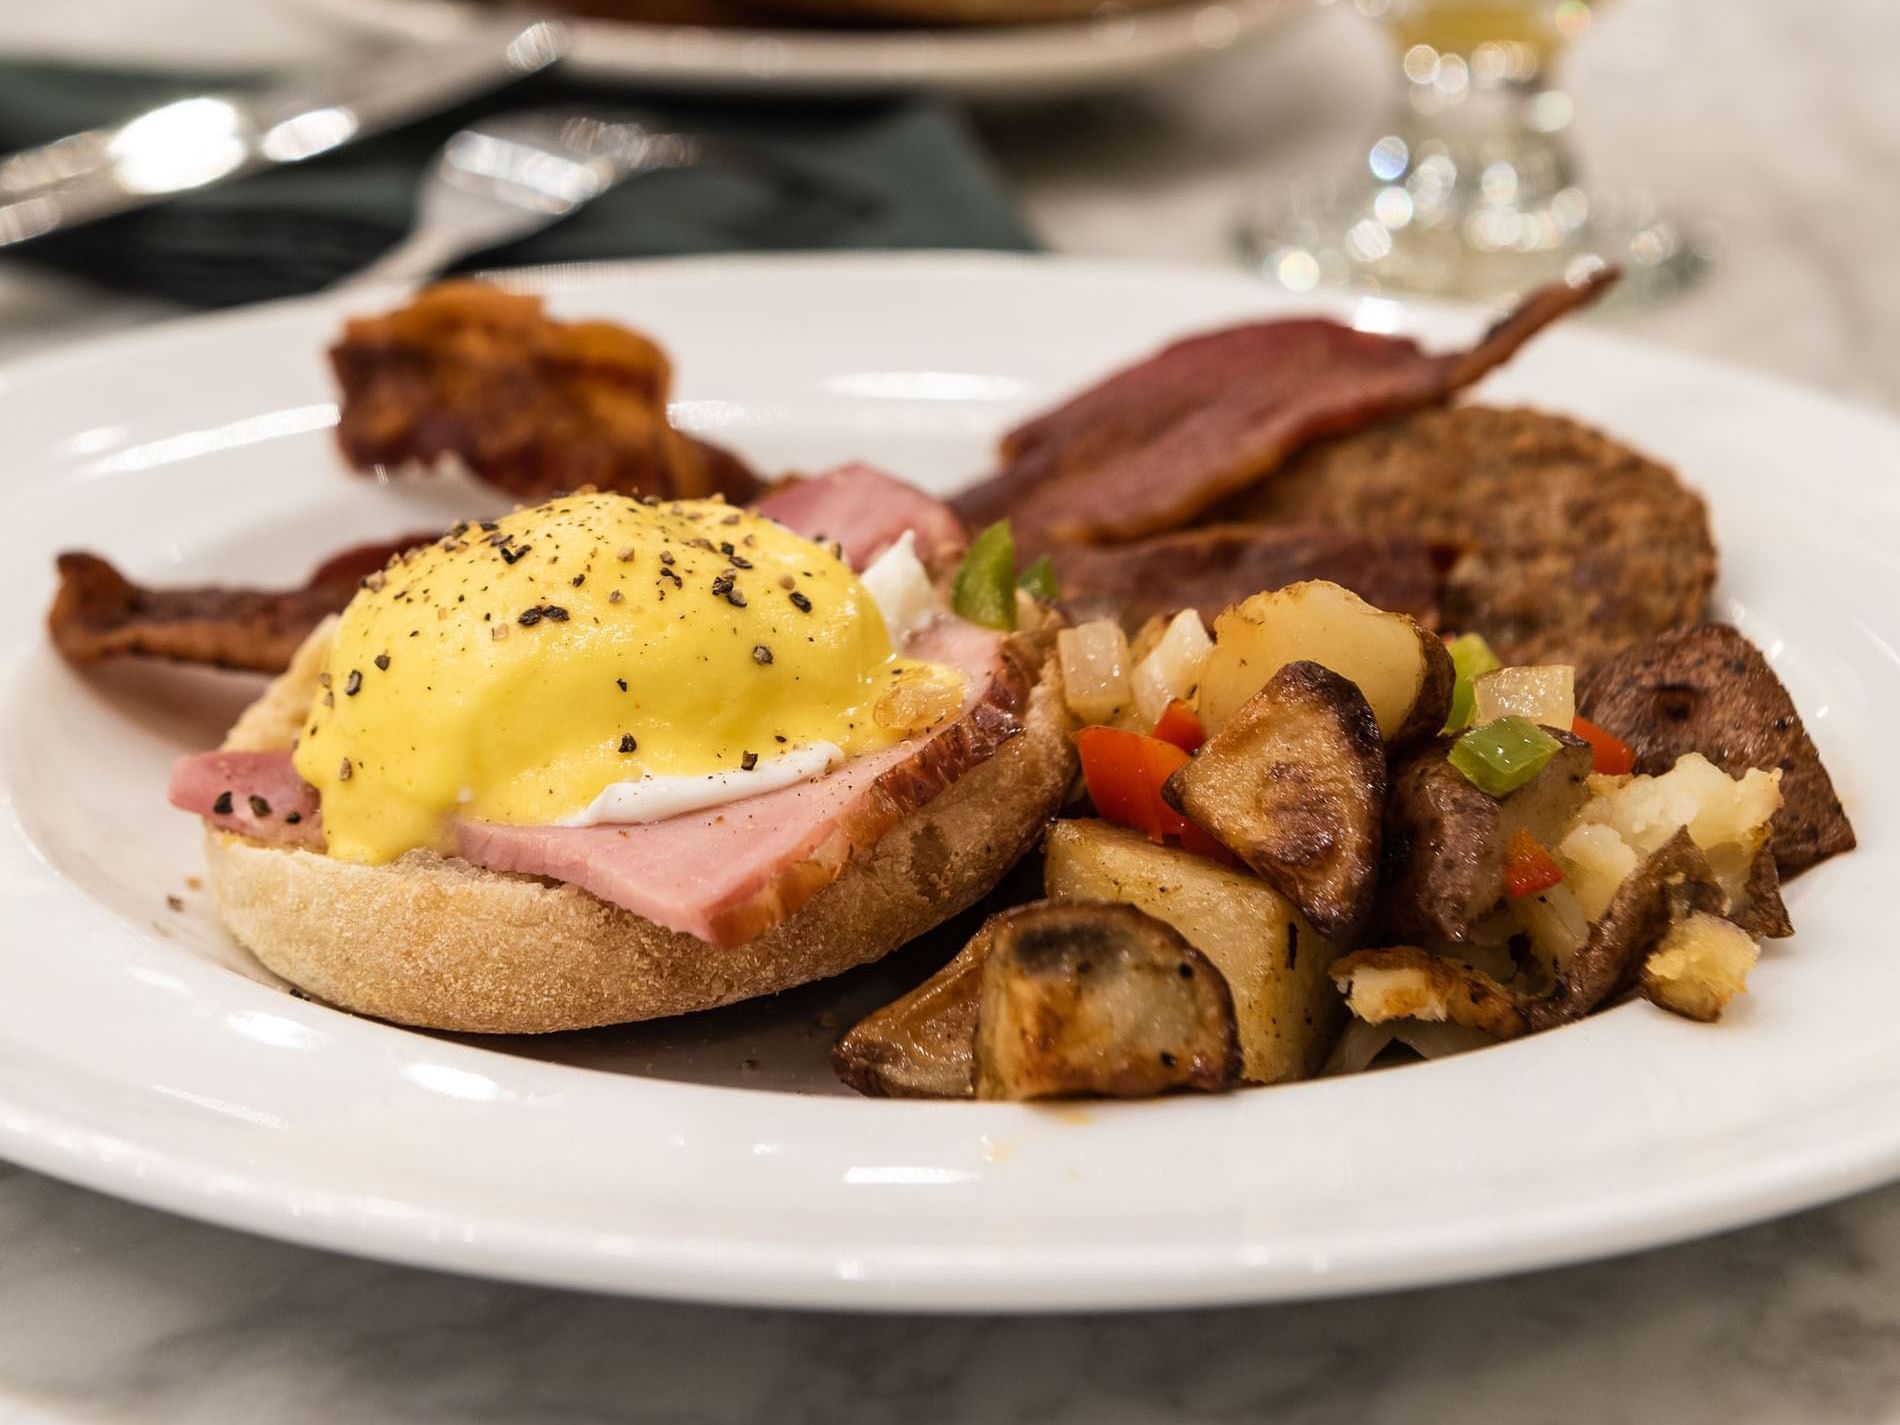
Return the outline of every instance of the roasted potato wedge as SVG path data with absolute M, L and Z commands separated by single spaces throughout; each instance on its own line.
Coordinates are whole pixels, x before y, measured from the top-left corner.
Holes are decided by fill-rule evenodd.
M 1369 913 L 1378 878 L 1387 775 L 1385 751 L 1373 712 L 1356 684 L 1316 662 L 1302 660 L 1283 665 L 1167 783 L 1164 798 L 1227 846 L 1271 886 L 1289 898 L 1321 933 L 1337 941 L 1350 939 Z
M 1215 646 L 1202 677 L 1197 710 L 1210 733 L 1219 731 L 1282 666 L 1302 659 L 1316 662 L 1357 684 L 1370 705 L 1386 742 L 1398 747 L 1438 733 L 1448 713 L 1456 675 L 1443 641 L 1408 616 L 1380 610 L 1337 584 L 1308 580 L 1248 598 L 1221 613 L 1214 623 Z
M 992 937 L 994 920 L 985 923 L 962 949 L 934 975 L 901 998 L 873 1012 L 847 1032 L 832 1051 L 833 1067 L 844 1082 L 869 1097 L 968 1098 L 975 1094 L 974 1041 L 981 971 Z
M 1759 947 L 1747 932 L 1731 922 L 1697 910 L 1671 926 L 1656 949 L 1645 960 L 1640 982 L 1641 994 L 1655 1004 L 1689 1018 L 1709 1023 L 1719 1018 L 1727 1004 L 1746 989 L 1747 977 L 1758 959 Z
M 1531 782 L 1502 798 L 1494 798 L 1474 785 L 1446 759 L 1454 739 L 1442 737 L 1394 762 L 1385 825 L 1384 872 L 1374 916 L 1381 930 L 1396 938 L 1464 943 L 1477 926 L 1505 904 L 1504 857 L 1513 836 L 1522 829 L 1547 848 L 1555 844 L 1585 801 L 1592 757 L 1588 744 L 1570 734 L 1552 731 L 1562 746 Z
M 978 1098 L 1013 1100 L 1078 1097 L 1140 1098 L 1178 1090 L 1220 1090 L 1238 1082 L 1242 1063 L 1231 995 L 1218 970 L 1170 926 L 1127 905 L 1098 901 L 1044 901 L 1003 913 L 990 922 L 991 940 L 982 961 L 974 1054 Z
M 1310 1077 L 1323 1063 L 1345 1014 L 1326 972 L 1336 952 L 1287 898 L 1256 877 L 1176 848 L 1156 845 L 1139 833 L 1095 819 L 1055 822 L 1045 846 L 1045 891 L 1053 899 L 1098 899 L 1130 903 L 1173 926 L 1222 971 L 1234 1001 L 1246 1079 L 1273 1084 Z

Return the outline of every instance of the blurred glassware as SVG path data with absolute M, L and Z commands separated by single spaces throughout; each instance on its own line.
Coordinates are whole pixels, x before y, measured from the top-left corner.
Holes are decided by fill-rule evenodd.
M 1696 278 L 1714 256 L 1719 236 L 1707 224 L 1685 230 L 1645 193 L 1605 195 L 1582 188 L 1568 135 L 1573 103 L 1553 82 L 1553 65 L 1594 20 L 1589 0 L 1355 0 L 1357 10 L 1381 23 L 1394 43 L 1404 84 L 1401 101 L 1356 174 L 1269 196 L 1244 217 L 1242 247 L 1264 274 L 1295 291 L 1326 284 L 1494 301 L 1599 262 L 1613 262 L 1626 271 L 1615 297 L 1622 302 L 1663 300 Z

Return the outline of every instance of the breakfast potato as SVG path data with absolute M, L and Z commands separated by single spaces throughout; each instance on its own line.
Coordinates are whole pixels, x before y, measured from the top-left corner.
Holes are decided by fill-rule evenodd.
M 1387 778 L 1386 754 L 1372 710 L 1356 685 L 1318 663 L 1302 660 L 1282 666 L 1164 786 L 1165 799 L 1221 841 L 1274 888 L 1293 901 L 1320 932 L 1336 940 L 1350 939 L 1369 911 L 1378 875 Z
M 1530 1027 L 1540 1029 L 1580 1019 L 1618 994 L 1634 986 L 1650 952 L 1662 944 L 1672 928 L 1698 910 L 1721 916 L 1729 903 L 1706 858 L 1685 829 L 1676 832 L 1625 879 L 1602 916 L 1594 921 L 1587 941 L 1566 962 L 1553 995 L 1527 1005 Z
M 1155 845 L 1139 833 L 1097 819 L 1055 822 L 1046 840 L 1045 889 L 1050 898 L 1123 900 L 1172 925 L 1221 970 L 1232 994 L 1242 1050 L 1244 1077 L 1250 1082 L 1275 1083 L 1310 1077 L 1323 1063 L 1345 1014 L 1326 974 L 1336 952 L 1285 896 L 1254 876 L 1173 847 Z
M 841 1080 L 869 1097 L 968 1098 L 976 1093 L 973 1048 L 982 965 L 991 944 L 995 920 L 990 921 L 939 971 L 903 997 L 873 1012 L 852 1028 L 834 1048 L 831 1061 Z
M 1561 746 L 1531 781 L 1500 799 L 1480 790 L 1447 760 L 1454 738 L 1440 738 L 1393 762 L 1385 825 L 1385 872 L 1374 915 L 1381 929 L 1398 938 L 1466 943 L 1485 920 L 1505 905 L 1504 863 L 1512 838 L 1522 830 L 1546 848 L 1556 844 L 1586 799 L 1591 763 L 1589 744 L 1567 733 L 1553 732 Z
M 1577 834 L 1591 828 L 1611 831 L 1639 856 L 1658 850 L 1676 829 L 1683 827 L 1706 856 L 1720 883 L 1733 900 L 1743 898 L 1752 882 L 1758 895 L 1768 892 L 1767 882 L 1755 868 L 1761 852 L 1769 845 L 1771 826 L 1781 806 L 1782 772 L 1749 769 L 1732 776 L 1698 753 L 1687 753 L 1661 774 L 1590 778 L 1591 795 L 1579 814 Z
M 1773 819 L 1772 846 L 1782 880 L 1856 845 L 1855 834 L 1830 778 L 1788 692 L 1759 650 L 1735 628 L 1721 624 L 1703 624 L 1662 634 L 1623 649 L 1596 666 L 1578 687 L 1578 712 L 1631 744 L 1637 773 L 1667 773 L 1685 754 L 1700 753 L 1733 778 L 1751 769 L 1779 769 L 1781 804 Z
M 1220 1091 L 1237 1083 L 1242 1065 L 1231 995 L 1217 968 L 1170 926 L 1128 905 L 1097 901 L 1043 901 L 1000 914 L 990 921 L 990 945 L 982 959 L 974 1050 L 976 1096 L 983 1099 L 1023 1100 L 1072 1097 L 1147 1098 L 1174 1090 Z
M 1729 921 L 1698 910 L 1672 925 L 1655 951 L 1646 958 L 1639 986 L 1643 996 L 1655 1004 L 1689 1018 L 1708 1023 L 1718 1019 L 1729 1001 L 1746 989 L 1747 977 L 1758 959 L 1759 947 L 1747 932 Z
M 1337 584 L 1309 580 L 1253 596 L 1225 610 L 1215 621 L 1215 646 L 1201 679 L 1198 710 L 1209 732 L 1218 731 L 1283 665 L 1300 660 L 1315 661 L 1357 684 L 1375 714 L 1383 738 L 1395 747 L 1438 733 L 1449 711 L 1456 671 L 1441 639 L 1407 616 L 1380 610 Z
M 1348 1009 L 1357 1020 L 1373 1025 L 1409 1021 L 1456 1025 L 1499 1041 L 1526 1034 L 1529 1025 L 1524 998 L 1472 964 L 1434 954 L 1416 946 L 1396 946 L 1356 952 L 1343 957 L 1332 966 L 1329 974 L 1346 999 Z

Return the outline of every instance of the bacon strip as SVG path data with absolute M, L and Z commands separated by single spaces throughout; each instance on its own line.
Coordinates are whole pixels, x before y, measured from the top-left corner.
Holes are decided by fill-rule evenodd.
M 1439 591 L 1454 550 L 1407 536 L 1374 537 L 1314 526 L 1227 525 L 1204 526 L 1119 545 L 1057 545 L 1051 555 L 1064 601 L 1077 618 L 1114 616 L 1132 630 L 1152 616 L 1194 607 L 1210 622 L 1224 607 L 1258 592 L 1311 578 L 1339 583 L 1382 609 L 1409 614 L 1430 629 L 1439 626 Z
M 738 457 L 671 427 L 667 407 L 672 371 L 664 351 L 639 333 L 605 322 L 562 323 L 546 317 L 539 297 L 507 292 L 473 280 L 431 286 L 394 313 L 351 320 L 329 355 L 341 392 L 337 438 L 345 459 L 359 470 L 434 464 L 444 456 L 456 456 L 481 479 L 516 496 L 535 499 L 583 486 L 676 499 L 723 494 L 736 502 L 756 494 L 760 481 Z
M 1603 269 L 1574 284 L 1557 283 L 1534 292 L 1468 351 L 1429 355 L 1407 338 L 1363 332 L 1324 318 L 1261 322 L 1211 332 L 1175 343 L 1011 432 L 1002 442 L 1002 469 L 954 501 L 971 528 L 1008 516 L 1021 549 L 1042 550 L 1060 541 L 1113 544 L 1184 526 L 1222 499 L 1270 475 L 1304 444 L 1445 399 L 1507 359 L 1535 333 L 1562 316 L 1593 301 L 1615 278 L 1614 270 Z
M 354 547 L 325 561 L 302 587 L 283 591 L 199 586 L 155 589 L 133 583 L 108 561 L 84 552 L 64 552 L 56 559 L 60 584 L 47 618 L 53 643 L 68 660 L 82 665 L 127 653 L 263 673 L 281 673 L 307 635 L 325 617 L 343 609 L 364 577 L 385 565 L 393 554 L 438 537 L 433 532 Z

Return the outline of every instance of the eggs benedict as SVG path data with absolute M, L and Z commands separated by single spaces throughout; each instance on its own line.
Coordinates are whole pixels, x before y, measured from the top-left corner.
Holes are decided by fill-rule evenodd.
M 372 574 L 215 751 L 179 762 L 171 799 L 206 819 L 211 882 L 228 926 L 267 965 L 316 996 L 366 1013 L 430 1027 L 528 1033 L 682 1012 L 780 989 L 878 957 L 978 898 L 1034 838 L 1072 774 L 1066 715 L 1044 681 L 1047 632 L 1004 633 L 957 618 L 923 560 L 943 566 L 945 508 L 885 475 L 858 466 L 806 487 L 791 504 L 801 526 L 855 532 L 830 542 L 718 500 L 661 501 L 587 491 L 454 529 Z M 877 539 L 860 538 L 867 508 L 888 513 Z

